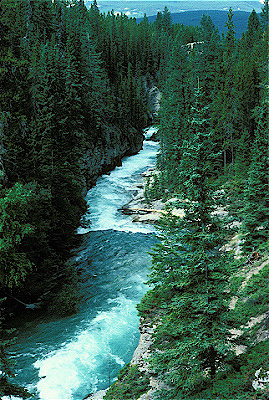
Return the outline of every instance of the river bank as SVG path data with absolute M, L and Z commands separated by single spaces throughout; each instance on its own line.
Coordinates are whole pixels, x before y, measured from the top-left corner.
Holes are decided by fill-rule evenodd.
M 138 367 L 139 371 L 144 375 L 149 375 L 149 390 L 145 393 L 140 396 L 137 400 L 154 400 L 154 396 L 155 392 L 163 387 L 162 383 L 157 377 L 153 375 L 149 365 L 148 360 L 150 356 L 151 351 L 150 349 L 153 342 L 153 335 L 156 325 L 152 325 L 145 321 L 141 321 L 139 326 L 140 336 L 139 344 L 135 350 L 132 358 L 130 362 L 130 367 Z M 107 389 L 101 390 L 86 397 L 84 400 L 103 400 L 106 394 L 110 388 L 108 387 Z
M 261 256 L 259 253 L 254 253 L 246 260 L 242 253 L 240 245 L 240 236 L 237 232 L 240 227 L 240 222 L 232 217 L 225 208 L 219 206 L 215 209 L 214 214 L 225 220 L 229 215 L 231 219 L 227 224 L 235 231 L 228 239 L 222 250 L 233 254 L 235 260 L 239 260 L 241 267 L 235 275 L 242 280 L 242 284 L 238 288 L 238 294 L 232 298 L 230 305 L 231 310 L 235 309 L 236 304 L 239 299 L 245 303 L 251 302 L 251 297 L 242 299 L 242 294 L 251 279 L 255 280 L 258 275 L 265 274 L 268 267 L 268 257 Z M 173 208 L 173 204 L 177 199 L 171 199 L 165 202 L 158 200 L 147 204 L 144 194 L 145 185 L 148 177 L 154 173 L 153 167 L 141 175 L 141 182 L 137 185 L 135 194 L 130 202 L 122 207 L 122 213 L 133 216 L 132 223 L 141 222 L 148 224 L 155 224 L 166 211 L 166 207 L 171 206 L 173 215 L 184 216 L 183 210 Z M 150 321 L 141 319 L 139 327 L 140 335 L 140 340 L 130 363 L 130 367 L 137 367 L 143 376 L 146 376 L 149 380 L 147 391 L 139 397 L 133 397 L 139 400 L 155 400 L 157 391 L 164 388 L 164 384 L 150 369 L 148 361 L 151 354 L 151 347 L 153 343 L 153 336 L 156 325 L 156 321 Z M 263 312 L 251 317 L 242 325 L 240 329 L 234 329 L 231 327 L 230 332 L 233 338 L 238 338 L 238 343 L 235 347 L 236 356 L 240 356 L 252 349 L 244 344 L 244 331 L 247 329 L 253 342 L 252 346 L 264 342 L 269 339 L 268 320 L 268 312 Z M 269 379 L 263 377 L 260 373 L 260 369 L 256 369 L 252 377 L 250 377 L 250 385 L 256 390 L 263 390 Z M 105 396 L 109 389 L 97 392 L 86 398 L 89 400 L 102 400 L 107 398 Z M 123 376 L 116 382 L 115 387 L 120 386 L 127 388 L 130 384 L 130 391 L 132 391 L 132 384 Z M 226 196 L 223 190 L 219 195 Z M 124 396 L 115 398 L 123 400 Z M 115 397 L 110 395 L 109 400 Z M 266 370 L 264 374 L 269 374 Z
M 154 200 L 147 202 L 145 195 L 145 190 L 148 180 L 152 177 L 155 172 L 155 168 L 149 168 L 148 170 L 141 174 L 141 182 L 135 188 L 135 194 L 131 200 L 121 208 L 122 213 L 128 215 L 132 215 L 132 222 L 135 223 L 153 224 L 157 223 L 162 216 L 167 213 L 167 209 L 169 208 L 173 216 L 184 217 L 184 212 L 182 208 L 174 207 L 174 203 L 179 201 L 177 198 L 172 198 L 166 201 L 161 200 Z

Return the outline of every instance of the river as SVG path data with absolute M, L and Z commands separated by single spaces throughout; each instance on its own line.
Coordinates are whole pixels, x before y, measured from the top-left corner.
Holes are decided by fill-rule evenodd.
M 153 226 L 131 222 L 131 217 L 121 213 L 119 209 L 131 199 L 135 185 L 141 178 L 140 174 L 155 165 L 158 143 L 145 139 L 143 149 L 138 154 L 124 159 L 121 167 L 117 167 L 109 174 L 99 178 L 95 187 L 88 191 L 87 197 L 88 211 L 83 217 L 83 226 L 78 229 L 77 234 L 82 235 L 82 245 L 74 251 L 70 261 L 82 271 L 81 289 L 84 296 L 79 312 L 66 318 L 44 317 L 40 316 L 33 319 L 22 320 L 16 334 L 18 340 L 11 350 L 16 366 L 17 375 L 16 381 L 35 393 L 34 399 L 49 400 L 81 400 L 90 393 L 108 387 L 115 379 L 120 368 L 130 361 L 139 340 L 138 319 L 136 306 L 147 289 L 145 283 L 152 258 L 148 253 L 156 241 Z M 147 138 L 156 130 L 152 127 L 145 132 Z

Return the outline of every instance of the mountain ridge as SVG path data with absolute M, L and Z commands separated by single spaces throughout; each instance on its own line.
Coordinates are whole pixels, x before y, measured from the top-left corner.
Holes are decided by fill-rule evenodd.
M 209 15 L 213 22 L 218 29 L 220 34 L 225 33 L 226 29 L 225 25 L 227 21 L 227 12 L 219 10 L 195 10 L 193 11 L 186 11 L 178 13 L 171 13 L 171 18 L 173 24 L 177 23 L 186 25 L 187 26 L 191 25 L 195 26 L 199 25 L 203 14 Z M 241 38 L 242 34 L 247 28 L 248 20 L 250 13 L 245 11 L 234 11 L 233 21 L 235 26 L 235 34 L 236 38 Z M 156 15 L 147 17 L 150 23 L 154 22 L 156 18 Z M 141 22 L 143 18 L 137 18 L 137 23 Z

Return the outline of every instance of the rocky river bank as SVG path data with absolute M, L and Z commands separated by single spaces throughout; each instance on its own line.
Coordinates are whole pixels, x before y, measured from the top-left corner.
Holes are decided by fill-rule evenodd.
M 183 209 L 177 208 L 173 208 L 173 203 L 179 199 L 173 198 L 166 201 L 161 200 L 154 200 L 149 203 L 146 201 L 145 194 L 145 188 L 147 180 L 151 177 L 155 170 L 151 168 L 141 175 L 141 179 L 134 189 L 135 193 L 131 201 L 124 205 L 121 210 L 124 214 L 133 215 L 132 221 L 136 224 L 136 222 L 148 224 L 154 224 L 166 213 L 167 207 L 172 208 L 172 214 L 176 216 L 183 217 L 184 214 Z
M 149 204 L 146 201 L 144 193 L 147 180 L 154 172 L 154 168 L 150 168 L 141 175 L 137 183 L 133 188 L 134 193 L 131 201 L 124 205 L 121 209 L 123 214 L 133 215 L 133 223 L 155 224 L 166 211 L 166 207 L 171 204 L 177 199 L 171 199 L 166 202 L 159 200 L 154 201 Z M 141 396 L 138 400 L 154 400 L 154 393 L 162 387 L 162 382 L 153 375 L 151 373 L 148 361 L 151 350 L 150 350 L 153 340 L 152 335 L 156 326 L 142 319 L 141 318 L 139 327 L 140 335 L 139 343 L 133 354 L 130 364 L 130 366 L 137 366 L 140 372 L 149 376 L 149 390 Z M 103 400 L 109 388 L 99 391 L 88 396 L 83 400 Z M 172 213 L 179 216 L 183 216 L 183 211 L 179 209 L 173 209 Z

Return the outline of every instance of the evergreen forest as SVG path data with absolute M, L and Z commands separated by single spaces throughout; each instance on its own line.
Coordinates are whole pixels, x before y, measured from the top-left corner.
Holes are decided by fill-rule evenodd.
M 75 312 L 80 300 L 76 290 L 77 274 L 66 262 L 77 239 L 74 233 L 86 208 L 84 196 L 99 174 L 120 163 L 123 156 L 139 151 L 142 145 L 142 130 L 154 122 L 159 126 L 158 137 L 160 148 L 155 172 L 146 186 L 145 195 L 147 201 L 174 198 L 176 207 L 184 210 L 184 218 L 174 217 L 171 208 L 159 223 L 159 242 L 152 251 L 153 265 L 149 279 L 151 288 L 138 307 L 141 318 L 157 325 L 150 360 L 152 371 L 163 382 L 156 398 L 163 400 L 195 399 L 268 400 L 269 385 L 254 390 L 252 383 L 255 370 L 269 371 L 269 339 L 257 340 L 257 330 L 268 330 L 269 172 L 268 141 L 268 0 L 264 4 L 260 15 L 253 10 L 249 16 L 247 30 L 236 40 L 232 8 L 227 14 L 226 32 L 221 36 L 209 16 L 203 15 L 198 27 L 172 23 L 169 11 L 166 7 L 151 24 L 146 15 L 140 23 L 125 15 L 101 14 L 95 0 L 88 10 L 82 0 L 1 0 L 0 8 L 0 292 L 1 306 L 0 325 L 0 397 L 14 395 L 28 398 L 30 393 L 16 384 L 14 369 L 8 356 L 8 350 L 13 334 L 8 324 L 10 312 L 20 312 L 24 306 L 36 307 L 40 299 L 46 304 L 58 298 L 57 308 L 62 314 Z M 139 399 L 139 384 L 133 394 L 131 382 L 141 380 L 141 393 L 148 391 L 148 377 L 129 369 L 106 395 L 106 399 Z M 98 167 L 96 176 L 87 175 L 87 165 L 99 148 L 124 148 L 123 152 L 105 167 Z M 254 277 L 241 291 L 243 278 L 238 271 L 258 261 L 264 265 L 262 272 Z M 154 84 L 158 87 L 162 95 L 160 112 L 153 122 L 148 92 Z M 235 234 L 239 239 L 239 258 L 224 247 Z M 266 313 L 266 317 L 255 330 L 244 328 L 251 318 Z M 232 334 L 230 329 L 243 329 L 240 337 Z M 246 347 L 240 354 L 235 350 L 240 343 Z M 231 300 L 237 296 L 236 306 L 231 308 Z

